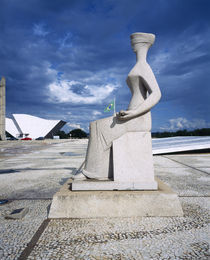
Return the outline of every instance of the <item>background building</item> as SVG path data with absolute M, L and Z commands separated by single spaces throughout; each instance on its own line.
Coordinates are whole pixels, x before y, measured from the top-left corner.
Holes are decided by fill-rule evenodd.
M 40 137 L 49 138 L 53 138 L 53 136 L 67 123 L 61 120 L 49 120 L 43 119 L 38 117 L 25 114 L 13 114 L 13 118 L 12 119 L 8 118 L 6 118 L 6 132 L 7 132 L 11 135 L 16 138 L 31 137 L 29 138 L 35 139 Z

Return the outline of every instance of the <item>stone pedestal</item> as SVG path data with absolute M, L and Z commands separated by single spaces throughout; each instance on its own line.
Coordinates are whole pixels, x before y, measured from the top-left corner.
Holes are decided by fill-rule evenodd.
M 153 158 L 152 151 L 151 132 L 128 132 L 113 142 L 113 158 L 114 178 L 114 182 L 119 183 L 127 189 L 148 190 L 157 190 L 157 184 L 154 179 L 154 175 Z
M 114 176 L 114 180 L 120 182 L 154 182 L 154 172 L 152 151 L 151 134 L 150 132 L 129 132 L 114 141 L 113 142 L 113 160 Z
M 135 191 L 136 190 L 157 190 L 157 186 L 158 186 L 156 181 L 152 182 L 129 182 L 111 181 L 87 180 L 80 180 L 82 181 L 77 180 L 72 183 L 72 191 L 95 191 L 99 190 L 103 191 L 120 190 L 131 190 Z
M 76 181 L 72 183 L 72 190 L 76 191 L 83 190 L 157 190 L 157 183 L 154 178 L 154 172 L 152 152 L 151 133 L 149 132 L 129 132 L 114 141 L 112 146 L 113 152 L 113 176 L 114 180 L 106 181 L 87 180 L 81 181 Z
M 71 180 L 67 181 L 63 186 L 59 192 L 54 195 L 49 214 L 49 218 L 93 218 L 126 217 L 153 216 L 183 216 L 183 213 L 177 194 L 172 191 L 168 186 L 156 178 L 158 185 L 158 190 L 154 191 L 71 191 Z

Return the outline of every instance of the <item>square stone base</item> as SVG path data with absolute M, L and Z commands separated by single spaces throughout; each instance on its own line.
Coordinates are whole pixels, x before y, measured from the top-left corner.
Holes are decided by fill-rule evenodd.
M 78 181 L 74 181 L 71 186 L 71 190 L 74 191 L 96 191 L 98 190 L 103 191 L 114 190 L 112 191 L 119 190 L 157 190 L 158 188 L 157 182 L 156 181 L 144 182 L 130 182 L 110 181 L 108 180 L 106 181 L 90 180 L 86 179 L 88 180 Z
M 154 191 L 71 191 L 70 188 L 72 182 L 70 180 L 65 183 L 59 192 L 54 195 L 48 218 L 95 218 L 118 217 L 127 217 L 150 216 L 183 216 L 182 208 L 177 195 L 168 186 L 158 179 L 155 180 L 158 182 L 158 190 Z

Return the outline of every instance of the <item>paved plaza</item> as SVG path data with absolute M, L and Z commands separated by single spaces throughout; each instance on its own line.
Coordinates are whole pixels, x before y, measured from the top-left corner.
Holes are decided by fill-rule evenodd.
M 0 206 L 0 259 L 80 259 L 160 259 L 209 259 L 209 195 L 210 153 L 194 153 L 163 155 L 154 155 L 155 174 L 177 192 L 184 212 L 184 217 L 147 217 L 125 218 L 81 219 L 47 219 L 52 197 L 69 178 L 74 175 L 84 160 L 87 146 L 87 140 L 71 140 L 18 141 L 6 141 L 0 143 L 0 199 L 9 199 L 8 203 Z M 29 211 L 23 219 L 17 220 L 5 219 L 5 216 L 15 209 L 28 207 Z

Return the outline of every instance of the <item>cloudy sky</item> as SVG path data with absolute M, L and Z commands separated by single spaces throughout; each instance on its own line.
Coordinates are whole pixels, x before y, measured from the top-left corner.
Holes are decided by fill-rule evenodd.
M 88 122 L 111 115 L 103 112 L 105 107 L 116 97 L 116 110 L 126 109 L 131 96 L 125 80 L 129 71 L 135 63 L 135 56 L 130 46 L 130 34 L 134 32 L 147 32 L 156 34 L 156 40 L 148 54 L 148 61 L 152 68 L 159 84 L 162 94 L 161 102 L 152 109 L 153 123 L 153 131 L 188 129 L 210 127 L 210 0 L 26 0 L 0 0 L 0 76 L 6 76 L 6 105 L 7 118 L 13 113 L 25 113 L 48 119 L 61 119 L 69 123 L 64 129 L 81 128 L 88 132 Z

